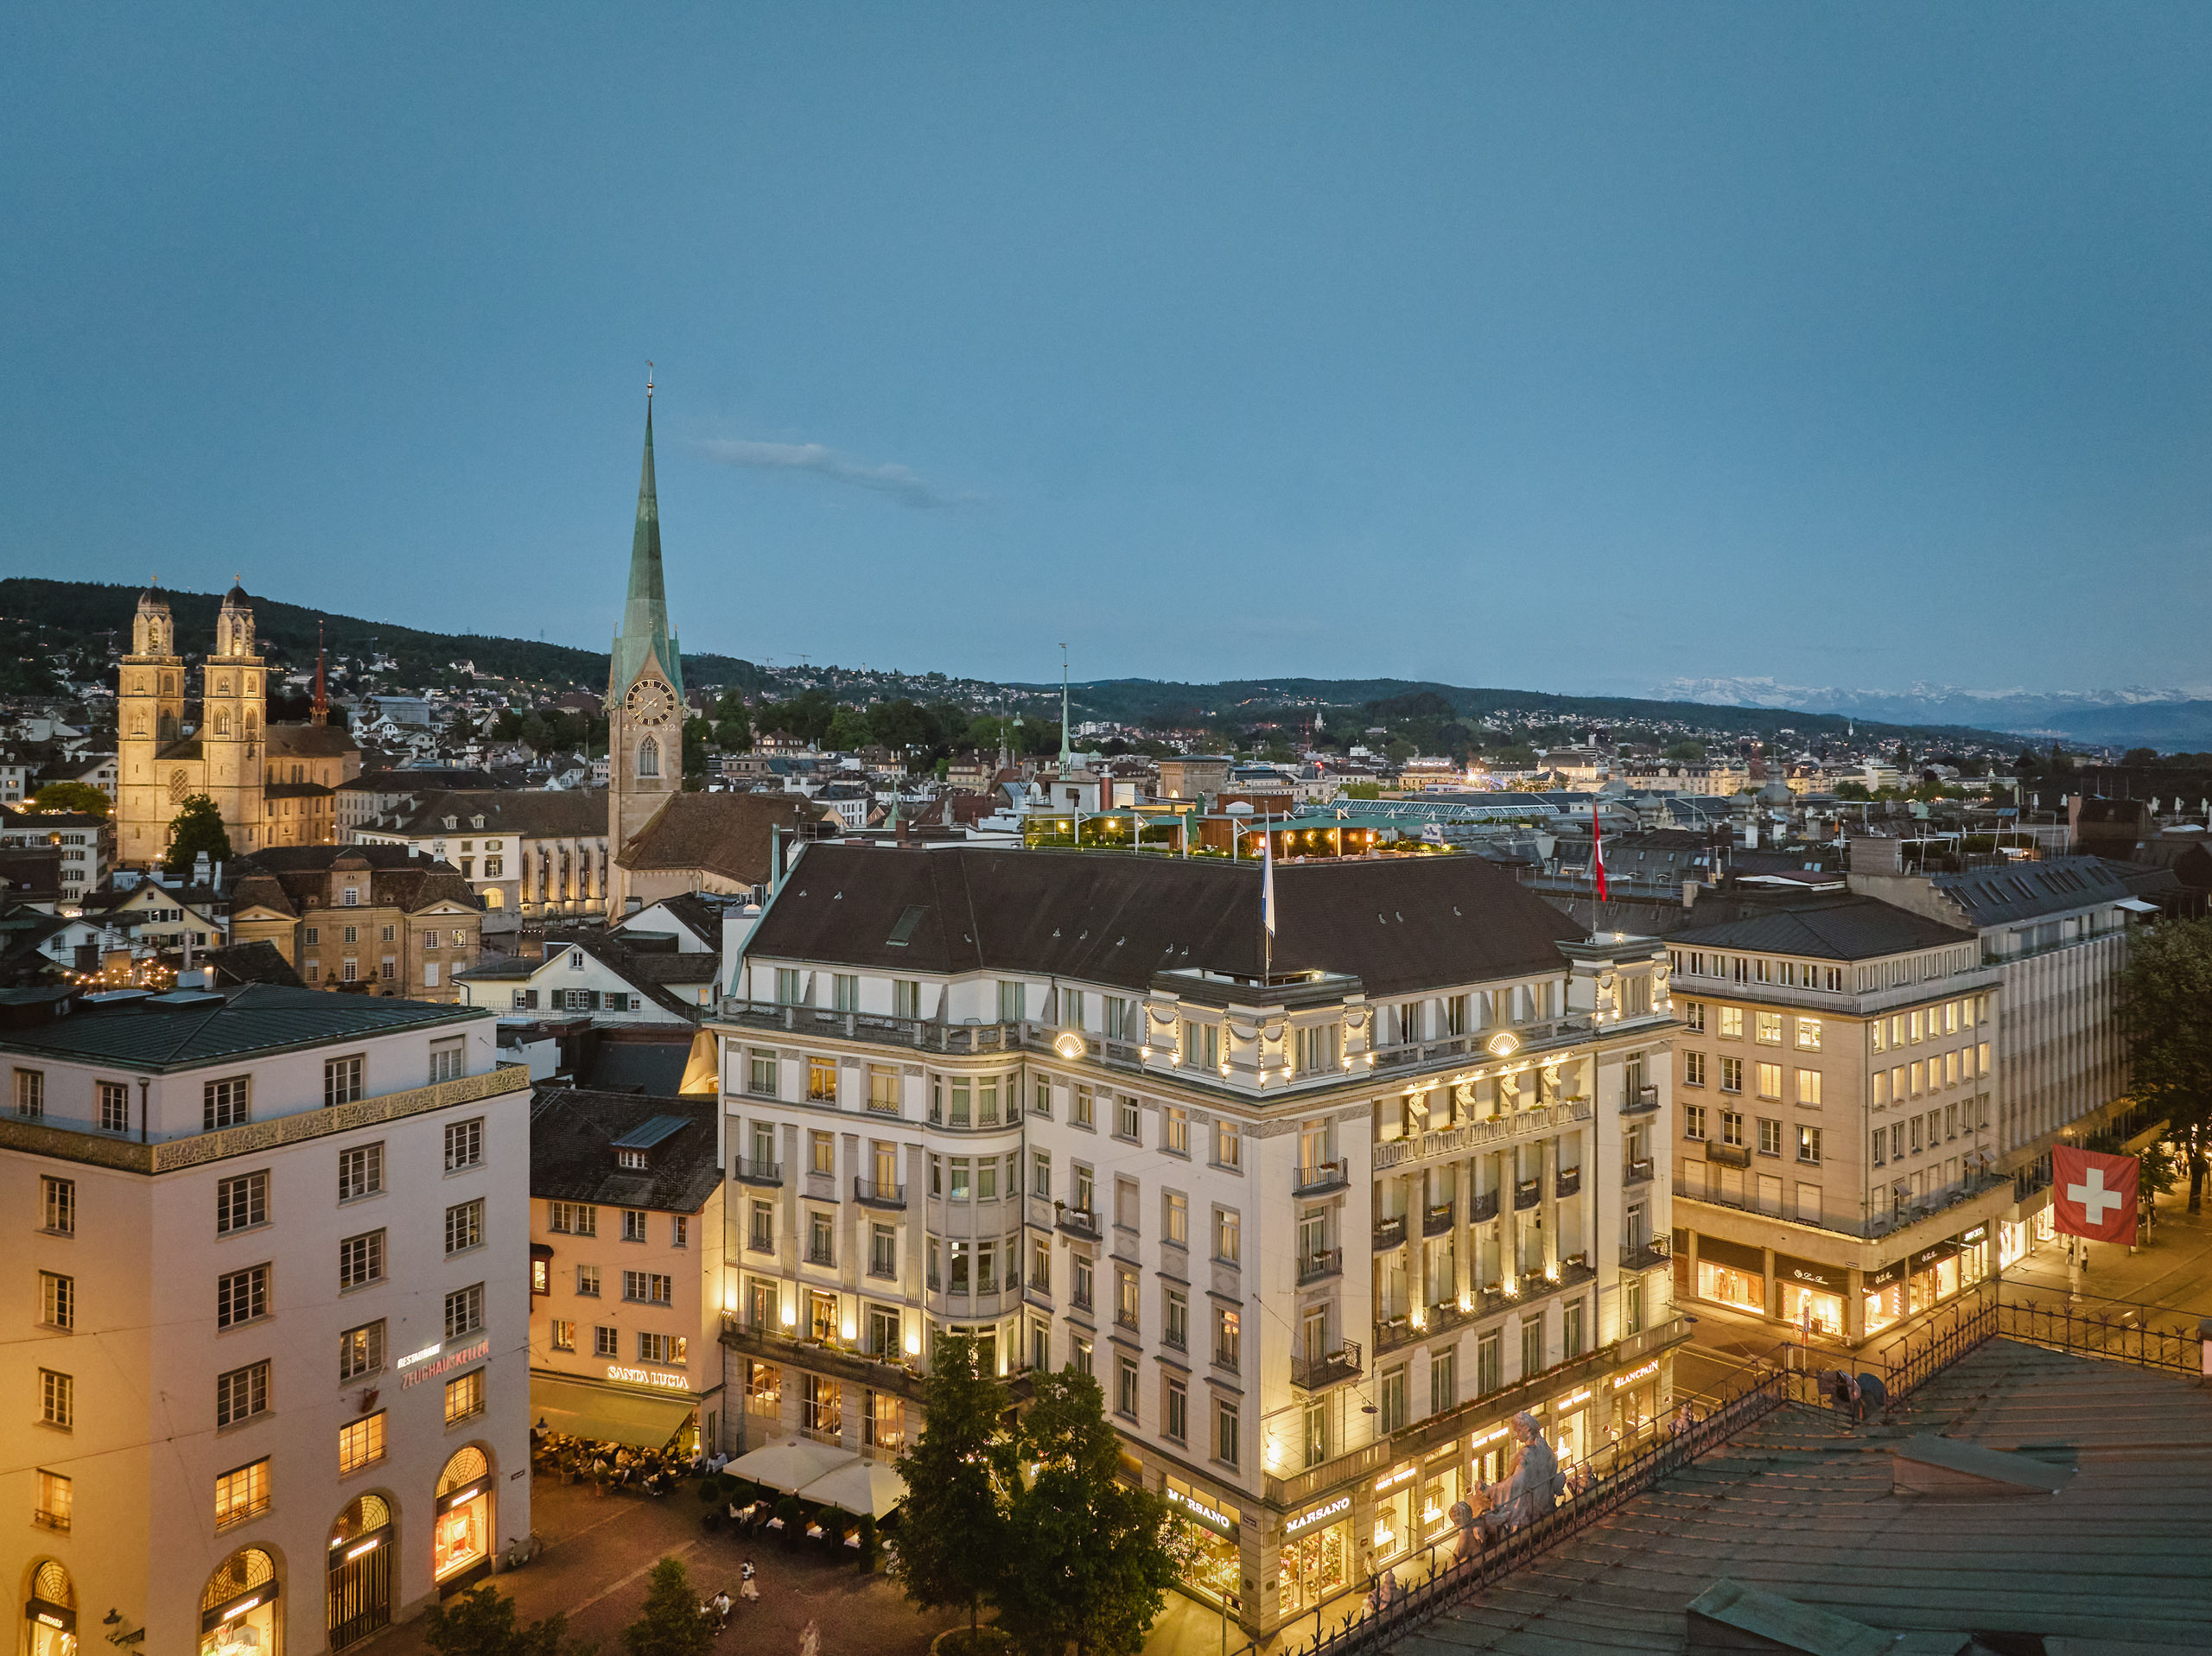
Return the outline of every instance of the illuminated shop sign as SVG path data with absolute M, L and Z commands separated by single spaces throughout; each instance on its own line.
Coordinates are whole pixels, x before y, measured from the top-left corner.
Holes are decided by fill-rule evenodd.
M 1414 1464 L 1407 1464 L 1377 1480 L 1374 1487 L 1376 1493 L 1382 1493 L 1414 1477 L 1418 1470 Z
M 1592 1388 L 1585 1387 L 1580 1390 L 1557 1400 L 1554 1405 L 1554 1412 L 1564 1413 L 1573 1410 L 1589 1401 L 1594 1394 Z
M 1347 1511 L 1351 1504 L 1351 1497 L 1347 1494 L 1287 1521 L 1282 1528 L 1285 1535 L 1294 1534 L 1335 1515 Z
M 1658 1359 L 1653 1359 L 1634 1369 L 1614 1378 L 1612 1381 L 1613 1389 L 1618 1390 L 1624 1388 L 1656 1374 L 1660 1365 Z
M 489 1342 L 487 1337 L 467 1348 L 429 1360 L 435 1348 L 405 1361 L 416 1363 L 402 1380 L 403 1388 L 411 1386 L 424 1380 L 480 1360 L 488 1355 Z
M 1470 1453 L 1477 1452 L 1506 1437 L 1510 1431 L 1510 1422 L 1502 1422 L 1486 1431 L 1470 1438 Z
M 1226 1538 L 1234 1539 L 1236 1526 L 1233 1521 L 1224 1513 L 1208 1505 L 1198 1497 L 1170 1488 L 1164 1492 L 1167 1503 L 1182 1510 L 1185 1514 L 1208 1529 L 1213 1530 Z
M 654 1386 L 661 1389 L 690 1391 L 688 1376 L 659 1373 L 639 1367 L 609 1365 L 606 1372 L 607 1379 L 626 1383 Z
M 442 1348 L 442 1341 L 427 1346 L 413 1353 L 399 1357 L 395 1365 L 396 1368 L 404 1370 L 438 1355 Z

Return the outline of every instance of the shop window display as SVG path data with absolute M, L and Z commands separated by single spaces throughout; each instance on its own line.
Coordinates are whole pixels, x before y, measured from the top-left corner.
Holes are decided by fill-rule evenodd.
M 211 1576 L 202 1596 L 200 1656 L 281 1656 L 280 1638 L 282 1621 L 277 1611 L 280 1589 L 272 1560 L 266 1552 L 250 1547 L 232 1555 Z
M 29 1599 L 25 1609 L 29 1656 L 76 1656 L 76 1600 L 73 1582 L 65 1566 L 50 1559 L 41 1562 L 34 1574 Z
M 1351 1585 L 1351 1525 L 1348 1510 L 1340 1516 L 1322 1516 L 1287 1535 L 1281 1545 L 1278 1591 L 1278 1608 L 1285 1617 L 1313 1608 Z
M 438 1482 L 433 1539 L 433 1574 L 442 1589 L 450 1589 L 480 1565 L 488 1572 L 491 1537 L 491 1475 L 483 1451 L 471 1445 L 460 1450 L 449 1460 Z
M 1169 1509 L 1184 1520 L 1180 1527 L 1179 1583 L 1209 1602 L 1219 1606 L 1224 1595 L 1238 1592 L 1243 1562 L 1237 1539 L 1240 1511 L 1172 1476 L 1164 1484 Z
M 1763 1276 L 1700 1259 L 1698 1266 L 1698 1293 L 1701 1298 L 1762 1312 L 1765 1307 L 1765 1286 Z

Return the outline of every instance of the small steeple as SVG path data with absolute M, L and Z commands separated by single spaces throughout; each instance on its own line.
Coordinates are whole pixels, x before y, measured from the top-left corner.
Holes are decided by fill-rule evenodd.
M 1063 680 L 1062 738 L 1059 759 L 1059 775 L 1065 778 L 1072 771 L 1072 756 L 1069 715 L 1069 676 L 1066 644 L 1063 641 Z
M 663 574 L 652 425 L 652 386 L 649 363 L 648 407 L 631 563 L 622 625 L 613 645 L 609 699 L 620 699 L 650 661 L 657 661 L 680 700 L 683 689 L 677 638 L 669 625 Z

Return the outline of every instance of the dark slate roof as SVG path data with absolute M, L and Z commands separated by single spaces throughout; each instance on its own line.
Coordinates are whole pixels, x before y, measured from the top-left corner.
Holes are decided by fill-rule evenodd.
M 196 951 L 194 959 L 216 968 L 223 978 L 236 982 L 269 983 L 293 988 L 305 988 L 302 980 L 273 942 L 264 940 Z
M 588 1087 L 612 1094 L 673 1095 L 681 1086 L 691 1051 L 689 1039 L 676 1041 L 637 1041 L 602 1039 L 585 1082 Z
M 1720 947 L 1761 953 L 1843 960 L 1872 959 L 1914 950 L 1979 940 L 1974 931 L 1951 927 L 1870 898 L 1853 898 L 1792 904 L 1786 909 L 1672 934 L 1668 942 L 1680 947 Z
M 1975 925 L 1993 925 L 2116 901 L 2134 894 L 2139 869 L 2091 856 L 2067 856 L 2005 867 L 1933 875 L 1933 883 L 1960 904 Z
M 772 827 L 780 826 L 788 836 L 794 829 L 819 822 L 825 813 L 799 796 L 704 792 L 674 794 L 652 820 L 620 850 L 620 865 L 632 871 L 703 869 L 740 884 L 762 884 L 770 877 Z
M 821 842 L 810 845 L 754 932 L 750 954 L 931 976 L 995 969 L 1146 989 L 1156 970 L 1198 968 L 1253 977 L 1261 970 L 1259 866 L 1249 862 L 961 847 L 919 852 Z M 1275 972 L 1323 970 L 1358 976 L 1371 994 L 1387 995 L 1564 969 L 1558 942 L 1583 936 L 1584 929 L 1483 858 L 1453 855 L 1278 866 Z
M 51 1025 L 6 1033 L 0 1047 L 149 1071 L 194 1068 L 249 1055 L 379 1035 L 412 1027 L 489 1018 L 490 1013 L 469 1007 L 365 995 L 340 994 L 251 982 L 167 1006 L 140 999 L 100 1004 L 86 999 L 72 1016 Z
M 459 833 L 551 838 L 604 837 L 609 822 L 605 790 L 532 790 L 443 791 L 423 795 L 419 804 L 388 827 L 388 830 L 416 836 Z M 452 829 L 445 825 L 449 816 L 459 825 Z
M 2212 1418 L 2195 1380 L 1993 1339 L 1935 1375 L 1899 1408 L 1896 1422 L 1847 1431 L 1834 1412 L 1786 1406 L 1479 1592 L 1461 1596 L 1433 1621 L 1376 1643 L 1395 1656 L 1618 1656 L 1713 1647 L 1690 1640 L 1684 1607 L 1726 1577 L 1880 1630 L 1885 1644 L 1906 1650 L 2202 1651 L 2212 1620 L 2212 1576 L 2202 1562 L 2212 1545 Z M 2019 1453 L 2073 1472 L 2061 1494 L 1971 1505 L 1893 1494 L 1894 1450 L 1927 1432 L 1987 1450 Z M 2004 1638 L 1968 1644 L 1975 1628 L 2009 1629 Z
M 273 723 L 265 726 L 266 747 L 270 756 L 339 758 L 358 751 L 358 745 L 345 725 Z
M 533 1096 L 531 1133 L 531 1196 L 687 1214 L 699 1213 L 721 1182 L 715 1117 L 720 1101 L 715 1095 L 658 1096 L 619 1094 L 541 1085 Z M 648 1152 L 649 1167 L 643 1171 L 617 1168 L 613 1145 L 651 1120 L 665 1115 L 678 1118 L 683 1126 L 662 1139 Z

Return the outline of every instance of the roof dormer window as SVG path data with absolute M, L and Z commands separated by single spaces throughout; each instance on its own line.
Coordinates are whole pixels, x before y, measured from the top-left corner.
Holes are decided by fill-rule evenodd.
M 444 827 L 450 831 L 457 828 L 459 819 L 454 815 L 448 815 L 443 819 Z
M 647 1166 L 647 1154 L 643 1149 L 620 1149 L 616 1152 L 617 1167 L 632 1170 L 645 1170 Z
M 568 952 L 569 969 L 580 971 L 583 969 L 585 965 L 585 955 L 580 948 L 571 946 Z
M 359 891 L 357 885 L 348 885 L 343 888 L 340 904 L 344 906 L 359 906 Z

